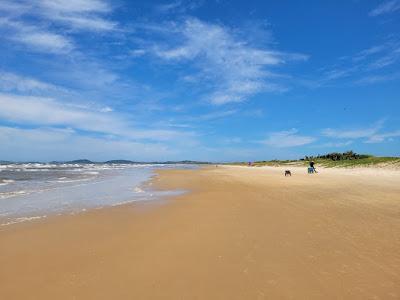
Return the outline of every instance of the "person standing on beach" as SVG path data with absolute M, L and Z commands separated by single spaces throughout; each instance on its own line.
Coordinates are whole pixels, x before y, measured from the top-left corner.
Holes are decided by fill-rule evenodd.
M 317 173 L 317 172 L 314 165 L 315 165 L 315 162 L 314 161 L 310 161 L 309 165 L 311 166 L 309 167 L 313 169 L 313 172 Z

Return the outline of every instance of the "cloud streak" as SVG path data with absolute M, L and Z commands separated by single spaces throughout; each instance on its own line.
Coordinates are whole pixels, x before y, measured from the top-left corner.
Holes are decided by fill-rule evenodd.
M 283 148 L 294 147 L 301 146 L 313 143 L 316 139 L 315 137 L 307 136 L 298 134 L 298 130 L 293 128 L 293 129 L 285 131 L 274 132 L 269 134 L 269 136 L 264 140 L 260 142 L 264 144 L 272 147 Z
M 74 50 L 76 46 L 69 34 L 72 30 L 75 32 L 87 31 L 98 32 L 108 32 L 118 30 L 118 24 L 106 18 L 112 12 L 112 8 L 106 1 L 98 0 L 71 0 L 67 1 L 59 0 L 40 0 L 30 1 L 24 0 L 17 2 L 5 0 L 0 5 L 0 12 L 6 12 L 6 17 L 0 18 L 0 29 L 3 28 L 7 29 L 6 37 L 10 40 L 23 44 L 33 50 L 49 53 L 58 54 L 67 54 Z
M 318 145 L 315 145 L 316 148 L 340 148 L 348 146 L 354 143 L 352 142 L 354 141 L 347 141 L 343 142 L 329 142 Z
M 56 54 L 65 54 L 71 52 L 75 47 L 73 41 L 67 37 L 63 35 L 55 33 L 46 28 L 42 28 L 37 26 L 29 25 L 24 22 L 14 21 L 4 18 L 0 18 L 0 29 L 3 28 L 10 30 L 5 38 L 8 38 L 9 40 L 17 42 L 37 51 Z
M 34 13 L 40 14 L 48 19 L 62 24 L 78 30 L 101 31 L 109 31 L 117 29 L 117 23 L 106 19 L 104 16 L 112 11 L 111 7 L 107 2 L 99 0 L 71 0 L 67 1 L 61 0 L 40 0 L 37 5 L 37 9 Z
M 145 143 L 113 138 L 104 138 L 83 136 L 70 129 L 44 128 L 36 128 L 30 129 L 5 126 L 0 126 L 0 156 L 4 159 L 14 160 L 16 156 L 20 161 L 39 160 L 43 161 L 58 160 L 70 160 L 84 157 L 95 158 L 98 160 L 107 160 L 114 157 L 121 159 L 128 159 L 146 161 L 154 160 L 155 157 L 161 160 L 177 156 L 177 151 L 164 144 L 158 143 Z
M 359 129 L 344 129 L 344 130 L 328 128 L 322 131 L 322 135 L 327 137 L 345 139 L 352 139 L 367 138 L 372 136 L 378 132 L 382 127 L 382 124 L 379 124 L 369 128 Z
M 398 0 L 393 0 L 389 1 L 386 1 L 381 4 L 374 9 L 370 11 L 369 16 L 375 17 L 378 16 L 386 14 L 393 13 L 399 10 L 400 10 L 400 1 Z
M 155 7 L 155 11 L 159 14 L 184 13 L 191 10 L 193 10 L 198 8 L 203 5 L 203 0 L 192 1 L 188 1 L 176 0 L 165 4 L 160 4 Z
M 393 38 L 390 40 L 382 43 L 362 50 L 355 54 L 354 55 L 342 57 L 336 65 L 324 69 L 319 78 L 315 80 L 301 80 L 300 82 L 304 85 L 312 88 L 316 88 L 329 85 L 344 79 L 356 84 L 371 84 L 393 80 L 398 78 L 398 72 L 392 69 L 400 62 L 400 43 L 397 39 Z
M 272 81 L 276 75 L 267 68 L 284 64 L 289 61 L 298 60 L 302 61 L 307 59 L 307 55 L 285 53 L 256 47 L 237 37 L 230 28 L 215 24 L 204 22 L 194 18 L 188 18 L 181 24 L 176 24 L 170 29 L 181 41 L 179 46 L 172 47 L 158 45 L 153 48 L 153 53 L 158 57 L 168 62 L 192 62 L 201 72 L 194 77 L 194 81 L 208 82 L 211 90 L 206 99 L 213 104 L 220 105 L 235 102 L 242 102 L 254 95 L 263 91 L 272 91 L 285 89 Z
M 175 130 L 153 129 L 138 129 L 134 127 L 125 119 L 120 115 L 110 112 L 110 109 L 105 110 L 108 112 L 93 111 L 83 106 L 78 106 L 59 102 L 54 99 L 41 97 L 12 95 L 13 94 L 0 94 L 0 119 L 6 120 L 18 124 L 28 124 L 38 126 L 62 126 L 92 132 L 113 135 L 133 139 L 166 141 L 176 139 L 193 138 L 195 133 Z
M 384 133 L 378 133 L 371 136 L 369 138 L 367 141 L 364 142 L 368 143 L 381 143 L 387 141 L 391 141 L 393 138 L 400 137 L 400 130 L 395 130 L 397 131 L 393 131 Z
M 382 132 L 383 126 L 385 121 L 383 120 L 377 122 L 371 126 L 366 128 L 348 129 L 333 129 L 329 128 L 322 130 L 322 136 L 338 139 L 348 139 L 352 140 L 363 139 L 365 143 L 379 143 L 387 141 L 391 139 L 400 136 L 400 130 L 398 130 L 387 132 Z
M 24 92 L 28 93 L 44 91 L 63 91 L 66 89 L 32 78 L 18 75 L 14 73 L 4 72 L 0 72 L 0 90 L 5 91 L 9 91 Z

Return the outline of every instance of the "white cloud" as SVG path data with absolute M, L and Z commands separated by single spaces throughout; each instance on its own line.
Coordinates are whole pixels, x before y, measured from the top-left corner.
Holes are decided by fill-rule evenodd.
M 129 50 L 129 54 L 133 57 L 140 57 L 146 54 L 146 50 L 142 49 L 134 49 L 130 51 Z
M 299 80 L 300 83 L 311 88 L 316 88 L 334 83 L 336 81 L 346 78 L 348 83 L 349 81 L 356 84 L 372 84 L 385 81 L 393 80 L 397 78 L 396 73 L 388 69 L 400 61 L 400 43 L 396 38 L 392 38 L 381 43 L 362 50 L 355 54 L 354 55 L 341 57 L 337 64 L 323 69 L 320 78 L 313 80 Z M 384 70 L 385 74 L 380 74 L 377 72 L 383 72 Z
M 110 31 L 115 29 L 117 25 L 116 23 L 97 17 L 91 17 L 91 18 L 84 16 L 76 16 L 72 15 L 72 16 L 59 15 L 57 16 L 48 17 L 54 20 L 69 25 L 74 28 L 81 29 L 89 30 L 104 31 Z
M 199 7 L 203 4 L 203 0 L 192 1 L 188 0 L 184 1 L 180 0 L 176 0 L 165 4 L 160 4 L 155 7 L 155 11 L 160 14 L 182 13 L 184 13 L 190 10 L 193 10 Z
M 48 19 L 76 29 L 83 30 L 108 31 L 116 29 L 117 25 L 116 23 L 106 19 L 104 15 L 111 12 L 113 10 L 106 1 L 96 0 L 70 0 L 66 1 L 62 0 L 38 0 L 36 10 L 32 13 L 40 14 Z
M 31 92 L 36 91 L 59 91 L 64 89 L 48 83 L 28 77 L 18 75 L 13 73 L 5 72 L 0 72 L 0 90 L 5 91 Z
M 352 141 L 346 141 L 344 142 L 330 142 L 318 145 L 315 145 L 315 147 L 322 148 L 339 148 L 347 146 L 352 144 L 354 142 Z
M 69 1 L 63 0 L 38 0 L 37 3 L 42 7 L 50 10 L 55 12 L 76 13 L 103 13 L 110 12 L 111 8 L 107 2 L 100 0 L 67 0 Z
M 377 7 L 371 11 L 370 11 L 369 15 L 372 16 L 379 16 L 385 14 L 392 13 L 397 11 L 400 10 L 400 1 L 398 0 L 392 0 L 390 1 L 386 1 L 381 4 Z
M 363 77 L 360 79 L 356 81 L 356 83 L 361 85 L 366 84 L 371 84 L 376 83 L 389 81 L 396 80 L 400 78 L 400 73 L 391 73 L 393 74 L 377 75 L 371 75 Z
M 336 68 L 329 70 L 323 75 L 323 79 L 320 81 L 324 81 L 326 82 L 337 79 L 347 77 L 353 74 L 358 69 L 357 65 L 352 67 L 340 68 Z
M 50 98 L 4 94 L 0 94 L 0 118 L 6 120 L 19 124 L 27 124 L 39 126 L 64 126 L 87 131 L 120 136 L 127 138 L 136 139 L 155 140 L 166 141 L 176 139 L 191 139 L 195 134 L 191 132 L 157 129 L 139 129 L 131 126 L 129 122 L 121 116 L 110 112 L 98 112 L 87 109 L 83 106 L 78 106 L 59 102 L 54 99 Z
M 13 40 L 26 45 L 40 51 L 60 54 L 64 54 L 72 51 L 76 47 L 71 39 L 59 30 L 56 34 L 54 25 L 67 27 L 75 30 L 96 31 L 110 31 L 117 28 L 117 24 L 105 18 L 105 15 L 111 13 L 112 9 L 107 2 L 99 0 L 36 0 L 32 1 L 24 0 L 17 2 L 8 0 L 4 0 L 0 5 L 0 11 L 6 12 L 6 17 L 0 18 L 0 27 L 7 27 L 9 30 L 4 36 L 10 40 Z
M 379 129 L 373 128 L 360 129 L 348 130 L 340 130 L 328 128 L 322 131 L 322 134 L 327 137 L 338 138 L 343 138 L 348 139 L 346 138 L 355 139 L 368 137 L 376 133 Z
M 19 14 L 24 12 L 30 8 L 32 6 L 28 3 L 24 3 L 13 1 L 4 0 L 0 2 L 0 12 L 5 12 L 15 14 Z
M 170 29 L 174 34 L 182 39 L 181 45 L 177 47 L 156 47 L 152 50 L 159 57 L 167 61 L 194 62 L 201 72 L 201 76 L 196 77 L 203 79 L 209 83 L 212 91 L 207 100 L 214 104 L 221 104 L 244 101 L 249 97 L 265 90 L 278 90 L 282 88 L 268 80 L 276 76 L 266 68 L 282 64 L 290 60 L 304 60 L 308 58 L 304 55 L 296 54 L 288 54 L 268 49 L 264 49 L 253 46 L 235 36 L 234 31 L 223 26 L 208 23 L 192 18 Z
M 69 52 L 74 49 L 74 44 L 68 37 L 52 32 L 47 29 L 27 24 L 23 22 L 11 21 L 2 17 L 0 20 L 0 27 L 5 27 L 11 30 L 5 37 L 9 39 L 23 44 L 38 51 L 54 53 L 59 54 L 64 54 Z
M 310 136 L 306 136 L 300 135 L 297 134 L 298 130 L 293 128 L 293 129 L 286 131 L 274 132 L 269 134 L 268 138 L 261 142 L 262 143 L 269 146 L 281 148 L 292 147 L 300 146 L 309 144 L 315 141 L 317 139 L 315 138 Z
M 344 130 L 328 128 L 321 131 L 323 136 L 335 138 L 350 139 L 367 138 L 372 136 L 378 132 L 383 126 L 384 121 L 378 121 L 380 122 L 376 122 L 373 126 L 367 128 L 349 129 L 342 129 Z
M 381 133 L 375 134 L 369 137 L 367 141 L 364 142 L 368 143 L 379 143 L 383 142 L 387 140 L 391 140 L 391 139 L 396 137 L 400 137 L 400 130 L 398 130 L 391 132 Z
M 365 59 L 370 56 L 381 52 L 387 49 L 387 45 L 383 44 L 384 45 L 376 45 L 368 48 L 361 51 L 352 58 L 355 61 L 360 61 Z
M 69 52 L 73 48 L 71 42 L 66 38 L 60 35 L 48 32 L 36 32 L 30 31 L 32 32 L 22 32 L 17 34 L 13 39 L 25 44 L 28 46 L 32 46 L 43 50 L 56 53 L 60 53 Z
M 169 3 L 163 4 L 161 4 L 155 7 L 156 12 L 161 13 L 170 13 L 170 12 L 181 8 L 182 6 L 182 1 L 174 1 Z
M 13 160 L 17 157 L 20 161 L 33 160 L 40 160 L 44 161 L 59 160 L 68 160 L 80 158 L 87 158 L 95 160 L 108 160 L 113 158 L 139 160 L 165 160 L 170 158 L 176 156 L 176 151 L 163 144 L 157 143 L 142 143 L 119 139 L 112 139 L 82 136 L 70 129 L 41 128 L 31 129 L 26 129 L 11 127 L 0 126 L 0 157 L 7 160 Z
M 368 67 L 371 70 L 380 69 L 392 65 L 397 62 L 400 58 L 400 46 L 398 45 L 399 46 L 388 53 L 378 58 L 374 61 L 369 64 Z
M 391 138 L 398 137 L 400 136 L 400 130 L 389 132 L 381 132 L 384 124 L 384 120 L 382 120 L 377 122 L 371 126 L 366 128 L 352 129 L 334 129 L 328 128 L 323 130 L 322 133 L 324 136 L 339 139 L 364 139 L 364 143 L 378 143 L 386 141 Z
M 21 96 L 6 94 L 0 94 L 0 105 L 2 109 L 0 111 L 0 117 L 10 121 L 32 124 L 47 125 L 59 125 L 70 126 L 84 130 L 112 133 L 117 133 L 115 127 L 119 128 L 123 126 L 116 120 L 111 119 L 108 115 L 92 112 L 58 102 L 50 98 L 27 96 Z
M 114 110 L 112 108 L 107 106 L 108 107 L 104 107 L 100 109 L 100 112 L 106 112 L 104 113 L 111 112 Z

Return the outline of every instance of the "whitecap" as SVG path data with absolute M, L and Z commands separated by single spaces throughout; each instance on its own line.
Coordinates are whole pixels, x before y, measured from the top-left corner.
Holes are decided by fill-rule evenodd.
M 137 187 L 135 187 L 134 190 L 135 193 L 143 193 L 144 192 L 141 188 Z
M 96 171 L 90 171 L 88 172 L 84 172 L 84 174 L 93 175 L 97 175 L 100 173 Z

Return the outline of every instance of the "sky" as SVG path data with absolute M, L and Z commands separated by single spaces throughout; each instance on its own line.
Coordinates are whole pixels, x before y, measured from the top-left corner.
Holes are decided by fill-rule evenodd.
M 185 160 L 222 161 L 244 161 L 299 158 L 304 156 L 351 150 L 377 155 L 400 156 L 400 0 L 284 1 L 251 0 L 243 1 L 213 0 L 176 1 L 80 0 L 0 0 L 0 160 L 27 161 L 69 160 L 83 158 L 94 160 L 125 159 L 141 161 Z

